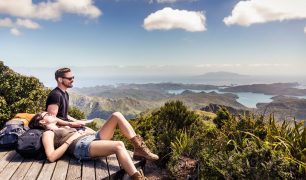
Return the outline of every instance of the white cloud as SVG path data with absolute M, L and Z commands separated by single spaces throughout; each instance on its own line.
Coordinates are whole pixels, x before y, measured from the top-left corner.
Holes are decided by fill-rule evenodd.
M 187 31 L 193 32 L 200 31 L 205 31 L 206 29 L 205 25 L 206 19 L 203 13 L 203 12 L 190 11 L 184 10 L 173 9 L 169 7 L 166 7 L 165 9 L 159 10 L 154 13 L 150 14 L 149 16 L 144 19 L 144 25 L 143 25 L 146 30 L 164 30 L 179 29 L 177 28 L 183 29 Z
M 30 29 L 36 29 L 40 28 L 40 25 L 38 23 L 31 21 L 33 20 L 27 19 L 17 19 L 16 24 L 17 25 L 21 27 L 27 28 Z
M 11 19 L 9 18 L 3 18 L 5 19 L 0 19 L 0 27 L 12 27 L 13 25 L 13 23 Z
M 17 28 L 13 28 L 10 30 L 11 34 L 12 34 L 16 36 L 20 36 L 21 34 L 21 33 Z
M 50 20 L 59 20 L 64 13 L 68 13 L 82 15 L 91 18 L 95 18 L 99 17 L 102 13 L 94 4 L 94 0 L 45 0 L 44 2 L 34 3 L 30 0 L 0 0 L 0 14 L 5 14 L 11 16 L 20 17 L 22 18 L 17 18 L 15 24 L 10 18 L 0 19 L 0 27 L 14 27 L 10 30 L 11 34 L 18 36 L 22 34 L 20 32 L 17 28 L 37 29 L 41 27 L 39 24 L 31 20 L 33 18 L 37 19 Z
M 59 4 L 61 10 L 68 13 L 72 13 L 79 14 L 87 16 L 91 18 L 95 18 L 99 17 L 102 13 L 97 7 L 93 5 L 93 0 L 58 0 Z
M 306 33 L 306 27 L 304 27 L 304 33 Z
M 32 0 L 0 0 L 0 13 L 9 15 L 14 16 L 26 18 L 33 18 L 49 20 L 59 20 L 63 13 L 69 13 L 82 15 L 86 16 L 90 18 L 97 18 L 103 13 L 94 5 L 93 0 L 58 0 L 42 2 L 35 4 L 33 4 Z
M 250 0 L 246 1 L 239 1 L 234 8 L 231 15 L 222 19 L 226 25 L 230 25 L 237 24 L 243 26 L 249 26 L 256 23 L 264 23 L 272 21 L 279 21 L 297 19 L 306 19 L 306 0 L 293 0 L 295 1 L 289 0 Z
M 9 18 L 3 18 L 5 19 L 0 19 L 0 27 L 15 27 L 17 26 L 29 29 L 36 29 L 40 28 L 40 25 L 37 23 L 29 19 L 20 19 L 18 18 L 15 23 Z

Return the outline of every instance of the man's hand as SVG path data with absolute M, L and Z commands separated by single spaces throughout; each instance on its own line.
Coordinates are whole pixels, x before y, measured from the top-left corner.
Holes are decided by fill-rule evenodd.
M 74 122 L 69 122 L 69 126 L 72 127 L 77 128 L 84 127 L 85 126 L 85 122 L 83 121 L 76 121 Z

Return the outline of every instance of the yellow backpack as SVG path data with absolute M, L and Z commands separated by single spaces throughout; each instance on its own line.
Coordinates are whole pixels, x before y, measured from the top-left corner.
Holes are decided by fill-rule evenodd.
M 11 120 L 15 120 L 22 121 L 24 124 L 24 126 L 28 126 L 29 123 L 35 114 L 25 113 L 17 113 L 13 119 Z

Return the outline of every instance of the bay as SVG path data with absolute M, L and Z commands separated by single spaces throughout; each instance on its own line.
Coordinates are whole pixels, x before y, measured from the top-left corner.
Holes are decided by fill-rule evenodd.
M 249 108 L 256 108 L 256 104 L 259 103 L 267 103 L 272 102 L 272 99 L 273 95 L 267 95 L 260 93 L 244 92 L 241 92 L 237 93 L 233 93 L 231 94 L 236 94 L 238 97 L 237 101 L 245 106 Z M 178 95 L 185 91 L 185 90 L 189 90 L 196 93 L 204 92 L 209 93 L 214 91 L 215 92 L 219 94 L 223 94 L 228 92 L 220 92 L 220 91 L 216 89 L 208 90 L 200 90 L 184 89 L 180 89 L 178 90 L 168 90 L 168 93 L 176 95 Z

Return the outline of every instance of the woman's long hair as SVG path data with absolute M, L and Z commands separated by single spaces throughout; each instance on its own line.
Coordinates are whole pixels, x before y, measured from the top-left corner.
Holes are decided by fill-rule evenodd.
M 35 114 L 29 123 L 29 128 L 34 129 L 40 129 L 44 130 L 45 129 L 44 127 L 39 121 L 43 119 L 42 115 L 40 114 L 42 113 L 39 113 Z

